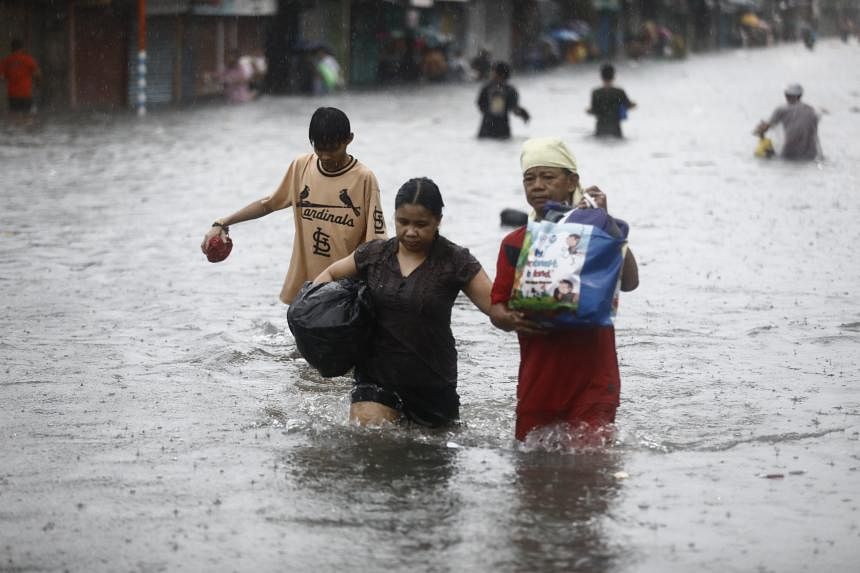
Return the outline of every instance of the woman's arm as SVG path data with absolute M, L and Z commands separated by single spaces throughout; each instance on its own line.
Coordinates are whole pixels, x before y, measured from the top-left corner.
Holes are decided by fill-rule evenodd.
M 624 259 L 621 274 L 621 281 L 620 290 L 625 292 L 634 290 L 639 286 L 638 265 L 631 250 L 628 247 Z
M 506 302 L 492 304 L 489 315 L 492 324 L 499 329 L 506 331 L 515 331 L 522 334 L 546 334 L 546 330 L 536 323 L 527 319 L 524 313 L 509 309 Z
M 481 312 L 489 316 L 491 307 L 491 294 L 492 284 L 488 276 L 482 268 L 462 290 Z
M 343 278 L 355 276 L 358 273 L 353 253 L 333 263 L 315 278 L 313 282 L 316 284 L 338 280 Z

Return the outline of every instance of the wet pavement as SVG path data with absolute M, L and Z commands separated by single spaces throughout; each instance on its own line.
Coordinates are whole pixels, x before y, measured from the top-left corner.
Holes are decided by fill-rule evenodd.
M 697 56 L 681 62 L 621 63 L 617 81 L 639 105 L 624 126 L 629 139 L 612 145 L 589 137 L 593 120 L 583 112 L 599 75 L 592 65 L 512 78 L 533 118 L 528 126 L 512 118 L 515 138 L 508 142 L 478 142 L 477 85 L 431 86 L 310 98 L 268 98 L 239 108 L 216 105 L 151 113 L 147 118 L 97 114 L 41 118 L 33 128 L 0 127 L 0 317 L 0 571 L 336 570 L 665 572 L 845 571 L 860 559 L 860 352 L 859 258 L 860 110 L 860 47 L 824 40 L 810 53 L 801 44 Z M 357 137 L 350 150 L 378 174 L 388 215 L 398 186 L 409 177 L 428 175 L 439 184 L 446 202 L 442 234 L 472 250 L 492 276 L 502 230 L 497 217 L 502 207 L 525 208 L 518 167 L 519 145 L 529 136 L 560 135 L 576 153 L 584 185 L 597 184 L 608 193 L 610 211 L 631 223 L 631 245 L 640 263 L 641 288 L 622 295 L 616 328 L 623 386 L 616 445 L 595 451 L 549 451 L 520 447 L 512 440 L 517 348 L 515 336 L 498 331 L 461 296 L 452 323 L 458 343 L 463 426 L 451 431 L 357 429 L 347 424 L 349 379 L 323 380 L 297 355 L 278 296 L 291 247 L 292 213 L 284 212 L 233 227 L 234 254 L 218 266 L 207 262 L 197 247 L 210 221 L 274 190 L 292 157 L 307 150 L 307 121 L 317 105 L 335 105 L 348 111 Z M 806 86 L 805 100 L 822 112 L 823 163 L 801 166 L 753 158 L 752 128 L 782 101 L 781 88 L 795 80 Z

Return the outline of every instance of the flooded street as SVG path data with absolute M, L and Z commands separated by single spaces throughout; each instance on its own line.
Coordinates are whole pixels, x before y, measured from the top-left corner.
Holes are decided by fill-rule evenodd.
M 477 141 L 476 84 L 429 86 L 317 98 L 267 98 L 238 108 L 215 105 L 152 113 L 143 120 L 121 114 L 42 118 L 32 129 L 0 126 L 0 328 L 0 571 L 433 571 L 730 572 L 847 571 L 860 559 L 860 225 L 860 46 L 825 39 L 811 52 L 798 45 L 618 65 L 618 82 L 638 105 L 624 126 L 627 140 L 613 145 L 590 138 L 594 120 L 583 112 L 599 77 L 596 64 L 512 77 L 533 122 L 512 121 L 514 140 Z M 319 104 L 345 109 L 357 136 L 349 151 L 377 173 L 390 226 L 396 189 L 409 177 L 431 176 L 447 201 L 441 234 L 473 251 L 492 277 L 501 237 L 497 214 L 505 207 L 525 209 L 518 158 L 526 137 L 561 135 L 577 156 L 582 180 L 607 192 L 610 212 L 631 223 L 630 243 L 640 263 L 641 287 L 622 296 L 616 323 L 622 390 L 616 445 L 599 451 L 533 451 L 513 441 L 518 344 L 461 297 L 454 311 L 453 330 L 458 342 L 462 427 L 451 431 L 357 429 L 346 422 L 351 379 L 322 379 L 297 354 L 278 295 L 289 260 L 293 230 L 291 211 L 233 227 L 234 253 L 222 264 L 207 263 L 198 246 L 211 221 L 275 190 L 292 158 L 308 150 L 307 120 Z M 805 85 L 804 100 L 823 113 L 819 133 L 826 159 L 816 166 L 755 159 L 753 127 L 783 101 L 782 90 L 791 81 Z

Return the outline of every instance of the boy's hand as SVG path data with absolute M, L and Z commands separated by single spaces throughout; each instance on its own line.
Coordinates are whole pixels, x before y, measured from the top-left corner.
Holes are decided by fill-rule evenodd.
M 205 254 L 207 253 L 207 249 L 210 239 L 221 234 L 223 230 L 221 226 L 212 226 L 205 235 L 201 244 L 201 251 Z

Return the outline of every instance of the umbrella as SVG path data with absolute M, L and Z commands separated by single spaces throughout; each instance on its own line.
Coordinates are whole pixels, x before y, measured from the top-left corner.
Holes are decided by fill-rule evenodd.
M 576 32 L 568 29 L 558 29 L 550 33 L 552 38 L 560 42 L 577 42 L 582 40 L 582 36 Z

